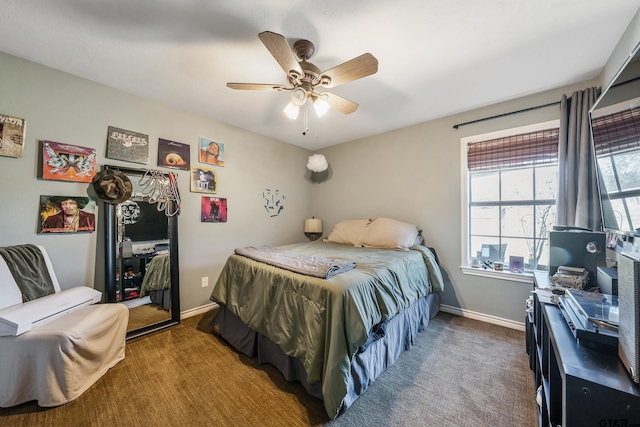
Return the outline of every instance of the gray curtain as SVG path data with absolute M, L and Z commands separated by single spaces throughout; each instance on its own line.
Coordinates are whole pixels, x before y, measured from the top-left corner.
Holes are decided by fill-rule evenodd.
M 559 166 L 558 173 L 557 213 L 556 224 L 588 228 L 598 232 L 602 229 L 600 203 L 597 181 L 597 172 L 594 149 L 591 136 L 588 111 L 593 105 L 600 93 L 600 89 L 596 87 L 574 92 L 569 99 L 565 94 L 561 99 L 558 157 Z

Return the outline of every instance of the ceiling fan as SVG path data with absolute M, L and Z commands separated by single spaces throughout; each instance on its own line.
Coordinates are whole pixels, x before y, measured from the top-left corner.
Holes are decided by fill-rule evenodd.
M 296 41 L 291 49 L 284 36 L 267 30 L 257 35 L 288 76 L 289 87 L 278 84 L 241 83 L 226 83 L 229 88 L 240 90 L 263 90 L 290 91 L 290 99 L 282 114 L 281 118 L 296 119 L 300 109 L 309 99 L 320 117 L 331 108 L 345 114 L 350 114 L 357 110 L 359 104 L 327 91 L 321 91 L 322 88 L 333 88 L 345 83 L 377 73 L 378 67 L 378 61 L 372 54 L 366 53 L 323 72 L 313 64 L 308 61 L 315 51 L 315 47 L 310 41 L 301 39 Z

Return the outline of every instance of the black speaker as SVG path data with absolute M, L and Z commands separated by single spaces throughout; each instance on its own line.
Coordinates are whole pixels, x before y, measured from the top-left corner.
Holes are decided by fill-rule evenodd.
M 634 382 L 640 383 L 640 269 L 640 258 L 638 253 L 632 253 L 622 252 L 618 257 L 618 288 L 619 322 L 618 353 L 619 357 L 627 370 L 630 374 Z
M 597 267 L 600 266 L 606 267 L 606 235 L 602 232 L 594 232 L 579 230 L 569 230 L 565 231 L 549 231 L 549 276 L 555 274 L 559 266 L 578 267 L 585 268 L 589 274 L 589 282 L 587 288 L 595 286 L 597 282 Z

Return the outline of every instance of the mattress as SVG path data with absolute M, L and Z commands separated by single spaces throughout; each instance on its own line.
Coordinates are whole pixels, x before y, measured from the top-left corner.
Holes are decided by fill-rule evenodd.
M 212 292 L 211 299 L 223 306 L 251 330 L 263 335 L 280 348 L 284 354 L 299 361 L 303 368 L 309 383 L 319 384 L 327 412 L 333 419 L 343 407 L 351 375 L 351 362 L 359 349 L 367 343 L 375 326 L 384 324 L 425 296 L 440 292 L 443 288 L 443 280 L 434 254 L 427 247 L 416 245 L 408 251 L 368 248 L 357 248 L 340 244 L 316 241 L 279 247 L 286 251 L 338 260 L 355 261 L 356 268 L 326 279 L 309 276 L 275 267 L 235 254 L 230 256 Z

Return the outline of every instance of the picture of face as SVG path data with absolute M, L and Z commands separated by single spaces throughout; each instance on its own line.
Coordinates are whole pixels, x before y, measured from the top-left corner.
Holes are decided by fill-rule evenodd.
M 224 166 L 224 143 L 219 142 L 215 141 L 205 138 L 200 138 L 199 159 L 201 163 L 206 163 L 218 166 Z
M 39 233 L 62 233 L 93 232 L 95 228 L 95 200 L 90 197 L 56 196 L 40 196 L 40 214 Z

